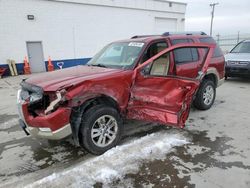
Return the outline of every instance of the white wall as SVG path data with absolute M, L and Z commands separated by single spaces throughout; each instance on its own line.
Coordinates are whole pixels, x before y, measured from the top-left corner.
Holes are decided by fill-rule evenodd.
M 70 59 L 91 57 L 102 47 L 108 43 L 117 40 L 128 38 L 134 35 L 143 34 L 155 34 L 160 30 L 155 28 L 155 18 L 171 18 L 176 20 L 176 31 L 184 30 L 184 21 L 186 4 L 178 3 L 169 7 L 169 2 L 162 0 L 70 0 L 0 0 L 0 64 L 6 64 L 6 59 L 10 58 L 15 59 L 18 63 L 22 62 L 25 55 L 27 55 L 26 41 L 42 41 L 45 60 L 50 56 L 54 59 Z M 26 19 L 28 14 L 35 15 L 35 20 L 31 21 Z

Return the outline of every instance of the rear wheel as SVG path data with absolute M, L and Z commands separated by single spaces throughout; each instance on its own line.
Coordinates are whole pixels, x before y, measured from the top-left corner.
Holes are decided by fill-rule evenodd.
M 115 146 L 119 141 L 120 140 L 123 129 L 123 124 L 120 115 L 117 110 L 111 107 L 103 105 L 96 105 L 98 106 L 94 106 L 88 110 L 82 115 L 81 132 L 81 146 L 91 153 L 97 155 L 99 155 L 103 153 L 109 149 Z
M 193 104 L 198 109 L 202 110 L 206 110 L 210 109 L 214 102 L 216 94 L 216 88 L 214 82 L 210 80 L 204 80 L 201 84 L 201 85 L 196 95 L 196 97 Z

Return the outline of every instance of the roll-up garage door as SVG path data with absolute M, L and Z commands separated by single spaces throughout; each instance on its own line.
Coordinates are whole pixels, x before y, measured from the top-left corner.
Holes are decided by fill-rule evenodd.
M 172 32 L 177 30 L 177 19 L 170 18 L 156 17 L 155 18 L 155 26 L 154 31 L 155 29 L 155 34 L 161 34 L 165 32 L 172 31 Z

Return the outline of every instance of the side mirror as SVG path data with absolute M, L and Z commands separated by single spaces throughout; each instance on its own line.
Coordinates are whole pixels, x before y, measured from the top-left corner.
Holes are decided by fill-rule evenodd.
M 201 71 L 199 71 L 197 76 L 196 79 L 198 80 L 202 80 L 203 76 L 204 78 L 204 73 Z
M 141 70 L 141 74 L 144 75 L 149 75 L 150 74 L 151 66 L 152 63 L 149 63 L 149 64 L 142 68 Z

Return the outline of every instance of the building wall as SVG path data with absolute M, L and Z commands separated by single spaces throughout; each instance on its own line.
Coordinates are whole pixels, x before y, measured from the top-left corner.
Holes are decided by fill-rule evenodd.
M 184 30 L 185 14 L 186 4 L 180 3 L 173 3 L 163 0 L 69 0 L 0 0 L 0 65 L 4 66 L 7 59 L 13 59 L 18 63 L 22 63 L 24 58 L 27 54 L 26 41 L 41 41 L 43 46 L 44 60 L 46 61 L 50 55 L 53 61 L 56 65 L 57 60 L 65 63 L 64 67 L 85 63 L 99 50 L 105 45 L 113 41 L 128 38 L 134 35 L 143 34 L 160 34 L 164 31 L 180 31 Z M 35 20 L 28 20 L 26 15 L 34 15 Z M 19 64 L 17 69 L 22 70 L 22 64 Z

